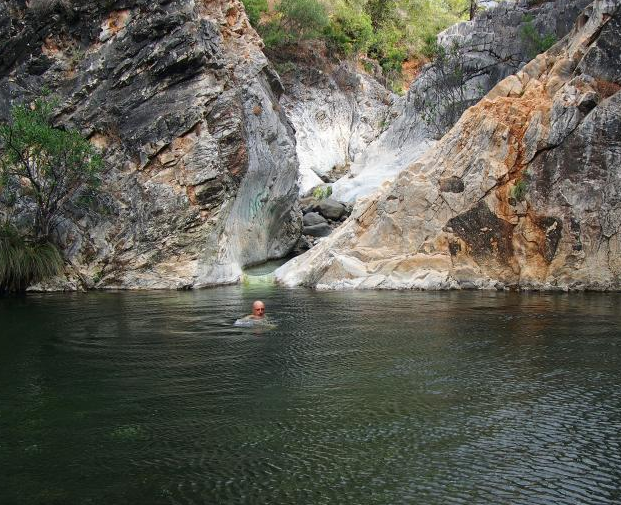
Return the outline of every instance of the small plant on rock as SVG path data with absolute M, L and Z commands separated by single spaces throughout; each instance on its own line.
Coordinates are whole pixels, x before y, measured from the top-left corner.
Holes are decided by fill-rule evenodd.
M 520 34 L 522 39 L 528 46 L 528 55 L 531 59 L 541 53 L 545 52 L 557 42 L 557 39 L 554 33 L 540 34 L 538 30 L 535 27 L 533 23 L 534 18 L 528 15 L 523 18 L 523 23 Z
M 524 201 L 526 193 L 528 188 L 527 183 L 524 179 L 519 179 L 511 189 L 510 192 L 510 197 L 514 199 L 519 202 Z
M 333 187 L 329 186 L 323 187 L 319 186 L 315 188 L 314 189 L 312 194 L 315 199 L 320 200 L 325 199 L 330 197 L 332 193 L 332 188 Z

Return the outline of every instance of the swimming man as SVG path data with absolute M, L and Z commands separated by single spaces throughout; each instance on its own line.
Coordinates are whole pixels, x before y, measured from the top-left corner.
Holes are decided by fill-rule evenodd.
M 256 320 L 257 319 L 261 319 L 265 317 L 265 305 L 262 301 L 258 300 L 257 300 L 253 302 L 252 307 L 252 313 L 249 317 Z
M 269 324 L 265 315 L 265 304 L 259 300 L 255 300 L 252 305 L 252 314 L 246 316 L 235 321 L 235 326 L 253 326 L 257 324 Z

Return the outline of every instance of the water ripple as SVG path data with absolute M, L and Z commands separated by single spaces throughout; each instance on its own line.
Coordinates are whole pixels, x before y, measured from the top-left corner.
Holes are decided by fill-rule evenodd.
M 617 295 L 564 295 L 493 293 L 327 293 L 251 286 L 178 293 L 101 293 L 30 296 L 26 299 L 0 299 L 0 385 L 0 475 L 5 476 L 0 492 L 0 503 L 179 504 L 232 503 L 394 504 L 405 503 L 603 504 L 621 502 L 621 297 Z M 276 328 L 268 331 L 232 327 L 232 321 L 249 312 L 253 299 L 263 299 Z

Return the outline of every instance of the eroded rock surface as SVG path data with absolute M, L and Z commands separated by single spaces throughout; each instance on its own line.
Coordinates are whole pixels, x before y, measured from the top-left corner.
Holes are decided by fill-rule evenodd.
M 468 288 L 569 289 L 621 290 L 621 77 L 621 55 L 617 49 L 621 40 L 621 0 L 597 0 L 583 11 L 569 35 L 544 54 L 539 55 L 515 75 L 500 81 L 481 102 L 470 108 L 437 145 L 397 177 L 396 181 L 360 202 L 347 222 L 319 245 L 280 268 L 276 273 L 279 280 L 288 285 L 300 284 L 324 288 L 408 288 L 431 289 Z
M 310 45 L 304 58 L 297 59 L 282 71 L 285 92 L 282 103 L 296 130 L 297 152 L 300 165 L 300 193 L 304 195 L 327 178 L 336 179 L 340 174 L 349 174 L 349 167 L 398 115 L 403 101 L 374 78 L 358 71 L 350 64 L 345 63 L 336 66 L 328 62 L 330 57 L 321 54 L 320 50 Z
M 261 51 L 262 42 L 249 24 L 239 0 L 134 0 L 101 2 L 0 0 L 0 116 L 6 118 L 12 102 L 33 98 L 44 85 L 62 99 L 57 123 L 78 128 L 104 151 L 108 167 L 101 192 L 90 209 L 76 208 L 60 229 L 61 242 L 73 267 L 72 280 L 66 287 L 141 288 L 170 288 L 195 287 L 237 281 L 243 266 L 285 255 L 298 240 L 301 215 L 296 208 L 298 167 L 293 129 L 278 102 L 283 89 L 278 77 Z
M 534 3 L 524 1 L 512 2 L 501 2 L 497 6 L 479 14 L 474 20 L 454 25 L 438 35 L 438 43 L 449 50 L 454 44 L 459 47 L 460 57 L 467 80 L 464 88 L 467 105 L 472 105 L 501 80 L 517 71 L 539 52 L 536 41 L 547 36 L 559 39 L 567 34 L 581 10 L 589 4 L 591 0 L 558 0 Z M 435 132 L 430 130 L 421 115 L 420 101 L 431 98 L 427 88 L 435 89 L 434 78 L 425 68 L 420 76 L 412 85 L 406 96 L 395 110 L 401 113 L 396 119 L 387 122 L 387 126 L 376 139 L 351 162 L 351 176 L 342 177 L 333 186 L 334 197 L 342 201 L 353 201 L 357 198 L 372 193 L 385 181 L 394 179 L 399 172 L 415 161 L 434 145 Z M 449 121 L 448 128 L 454 124 Z

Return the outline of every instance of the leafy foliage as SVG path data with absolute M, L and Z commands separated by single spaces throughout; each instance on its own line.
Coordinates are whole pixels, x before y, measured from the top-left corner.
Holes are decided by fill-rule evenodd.
M 407 57 L 407 49 L 398 41 L 402 40 L 403 34 L 394 26 L 388 26 L 376 32 L 373 43 L 370 48 L 369 55 L 377 60 L 385 73 L 390 78 L 400 74 L 403 63 Z
M 326 9 L 323 4 L 315 0 L 282 0 L 276 10 L 281 14 L 281 25 L 286 33 L 299 41 L 305 39 L 319 36 L 328 24 L 329 20 Z
M 340 53 L 347 56 L 362 53 L 366 53 L 373 41 L 374 35 L 371 16 L 362 9 L 351 5 L 347 3 L 341 3 L 336 6 L 330 20 L 330 22 L 324 30 L 324 35 L 330 46 Z
M 315 199 L 320 200 L 328 198 L 332 195 L 332 186 L 328 186 L 322 187 L 323 186 L 319 186 L 313 189 L 312 195 Z
M 252 26 L 258 27 L 261 19 L 261 16 L 268 11 L 268 5 L 267 0 L 241 0 L 245 8 L 247 15 Z
M 0 292 L 17 292 L 22 291 L 31 284 L 60 273 L 63 266 L 63 260 L 57 248 L 51 243 L 47 241 L 30 241 L 21 236 L 15 227 L 5 224 L 0 227 Z
M 533 58 L 539 54 L 545 52 L 557 42 L 557 38 L 553 33 L 541 34 L 539 32 L 535 27 L 533 23 L 533 16 L 528 15 L 523 18 L 523 24 L 521 30 L 521 36 L 528 46 L 528 54 L 530 58 Z
M 514 198 L 517 201 L 524 201 L 525 197 L 528 187 L 527 183 L 525 179 L 519 179 L 511 189 L 510 192 L 510 197 Z
M 75 130 L 63 130 L 52 125 L 53 101 L 45 98 L 38 98 L 32 106 L 19 105 L 12 108 L 10 123 L 0 125 L 0 142 L 5 150 L 0 158 L 0 191 L 5 201 L 10 205 L 24 199 L 34 207 L 33 233 L 36 240 L 47 240 L 57 225 L 59 217 L 70 201 L 84 189 L 98 185 L 98 175 L 103 162 L 92 145 Z
M 270 20 L 264 24 L 259 26 L 259 31 L 263 37 L 266 46 L 273 48 L 285 44 L 298 43 L 306 39 L 321 37 L 324 29 L 328 26 L 329 22 L 327 11 L 323 4 L 316 0 L 280 0 Z
M 277 0 L 272 8 L 261 19 L 255 13 L 261 0 L 244 0 L 248 13 L 268 48 L 297 43 L 305 39 L 323 39 L 334 55 L 344 57 L 367 56 L 379 62 L 389 83 L 397 83 L 400 79 L 403 63 L 409 58 L 428 58 L 434 54 L 436 34 L 451 24 L 467 17 L 476 3 L 470 0 Z M 266 12 L 262 3 L 259 12 Z

